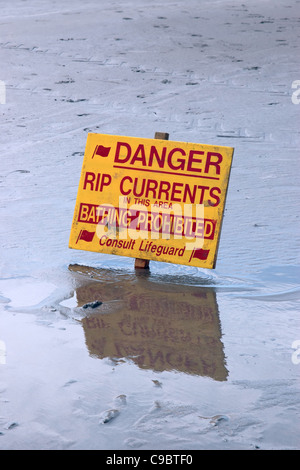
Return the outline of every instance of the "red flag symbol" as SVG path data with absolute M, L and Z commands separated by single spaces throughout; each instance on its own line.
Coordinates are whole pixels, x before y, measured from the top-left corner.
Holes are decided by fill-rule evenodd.
M 195 258 L 201 260 L 206 260 L 208 256 L 210 250 L 196 249 L 195 248 L 192 252 L 189 262 L 191 262 L 191 260 Z
M 95 148 L 92 158 L 96 155 L 103 157 L 107 157 L 109 154 L 111 147 L 105 147 L 101 145 L 97 145 Z
M 77 239 L 76 244 L 77 244 L 79 240 L 83 240 L 87 242 L 91 242 L 93 240 L 95 233 L 96 232 L 90 232 L 86 230 L 81 230 Z

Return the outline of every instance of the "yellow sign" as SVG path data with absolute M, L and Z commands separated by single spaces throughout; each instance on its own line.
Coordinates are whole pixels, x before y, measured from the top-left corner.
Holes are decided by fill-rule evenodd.
M 70 248 L 131 257 L 208 268 L 215 267 L 229 177 L 234 148 L 162 140 L 97 134 L 88 135 L 69 244 Z

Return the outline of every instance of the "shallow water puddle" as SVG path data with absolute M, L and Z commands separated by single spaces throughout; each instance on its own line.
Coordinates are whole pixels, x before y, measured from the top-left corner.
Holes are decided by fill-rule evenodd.
M 23 307 L 33 307 L 43 301 L 57 289 L 56 285 L 29 277 L 0 279 L 0 295 L 4 297 L 5 301 L 4 303 L 8 303 L 10 307 L 14 308 Z

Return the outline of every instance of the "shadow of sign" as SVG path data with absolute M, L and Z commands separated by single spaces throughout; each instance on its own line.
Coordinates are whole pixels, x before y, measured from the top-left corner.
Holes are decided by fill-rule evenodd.
M 70 266 L 71 272 L 83 275 L 85 282 L 78 285 L 76 292 L 77 305 L 84 315 L 81 321 L 84 330 L 86 343 L 90 355 L 101 359 L 110 358 L 115 361 L 130 360 L 141 368 L 156 371 L 175 371 L 202 376 L 208 376 L 218 381 L 225 381 L 228 374 L 225 363 L 218 307 L 215 290 L 211 287 L 188 286 L 170 282 L 158 282 L 149 275 L 144 273 L 127 274 L 95 269 L 82 266 Z

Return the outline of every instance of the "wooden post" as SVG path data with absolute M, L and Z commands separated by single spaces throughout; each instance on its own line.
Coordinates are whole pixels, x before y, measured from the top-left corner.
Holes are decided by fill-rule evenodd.
M 150 261 L 148 260 L 143 259 L 139 258 L 136 258 L 135 261 L 135 268 L 145 269 L 149 269 L 149 265 Z M 169 139 L 169 135 L 168 133 L 156 132 L 154 138 L 156 139 L 163 140 L 167 140 Z

